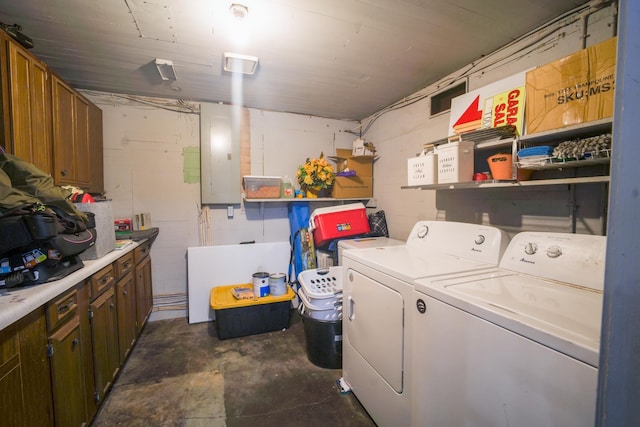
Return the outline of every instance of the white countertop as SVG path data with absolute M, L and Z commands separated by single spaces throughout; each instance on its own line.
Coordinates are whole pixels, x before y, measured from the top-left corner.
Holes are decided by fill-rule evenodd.
M 111 252 L 99 259 L 83 261 L 84 267 L 83 267 L 59 280 L 25 287 L 8 288 L 0 288 L 0 330 L 8 326 L 50 301 L 127 253 L 135 249 L 141 242 L 136 242 L 120 250 L 115 250 Z

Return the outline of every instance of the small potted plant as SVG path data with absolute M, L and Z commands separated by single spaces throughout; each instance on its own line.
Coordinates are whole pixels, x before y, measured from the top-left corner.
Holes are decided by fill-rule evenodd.
M 333 166 L 329 164 L 321 152 L 319 158 L 307 159 L 305 163 L 299 166 L 296 172 L 297 180 L 306 196 L 310 198 L 325 197 L 329 197 L 335 180 L 335 174 Z

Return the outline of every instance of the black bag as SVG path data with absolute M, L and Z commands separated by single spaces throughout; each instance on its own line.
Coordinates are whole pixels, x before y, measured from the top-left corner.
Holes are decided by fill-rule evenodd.
M 59 279 L 84 265 L 77 255 L 94 245 L 96 240 L 94 216 L 79 211 L 68 199 L 72 192 L 54 185 L 52 178 L 32 165 L 10 154 L 0 153 L 0 285 L 6 287 L 32 285 Z
M 383 209 L 379 211 L 375 212 L 368 215 L 368 220 L 370 227 L 370 231 L 369 235 L 373 237 L 389 237 L 389 234 L 385 214 Z

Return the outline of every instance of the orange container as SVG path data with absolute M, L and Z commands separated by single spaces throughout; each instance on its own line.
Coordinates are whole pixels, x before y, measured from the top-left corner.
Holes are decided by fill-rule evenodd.
M 487 160 L 492 176 L 494 180 L 509 180 L 513 179 L 512 174 L 513 163 L 511 154 L 506 154 L 500 153 L 491 156 L 487 158 Z

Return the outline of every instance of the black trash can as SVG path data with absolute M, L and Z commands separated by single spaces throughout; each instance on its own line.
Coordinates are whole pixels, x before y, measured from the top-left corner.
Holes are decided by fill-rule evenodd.
M 331 369 L 340 369 L 342 366 L 342 319 L 331 320 L 317 319 L 312 318 L 308 312 L 301 312 L 301 318 L 303 323 L 306 345 L 307 356 L 310 362 L 319 367 Z

